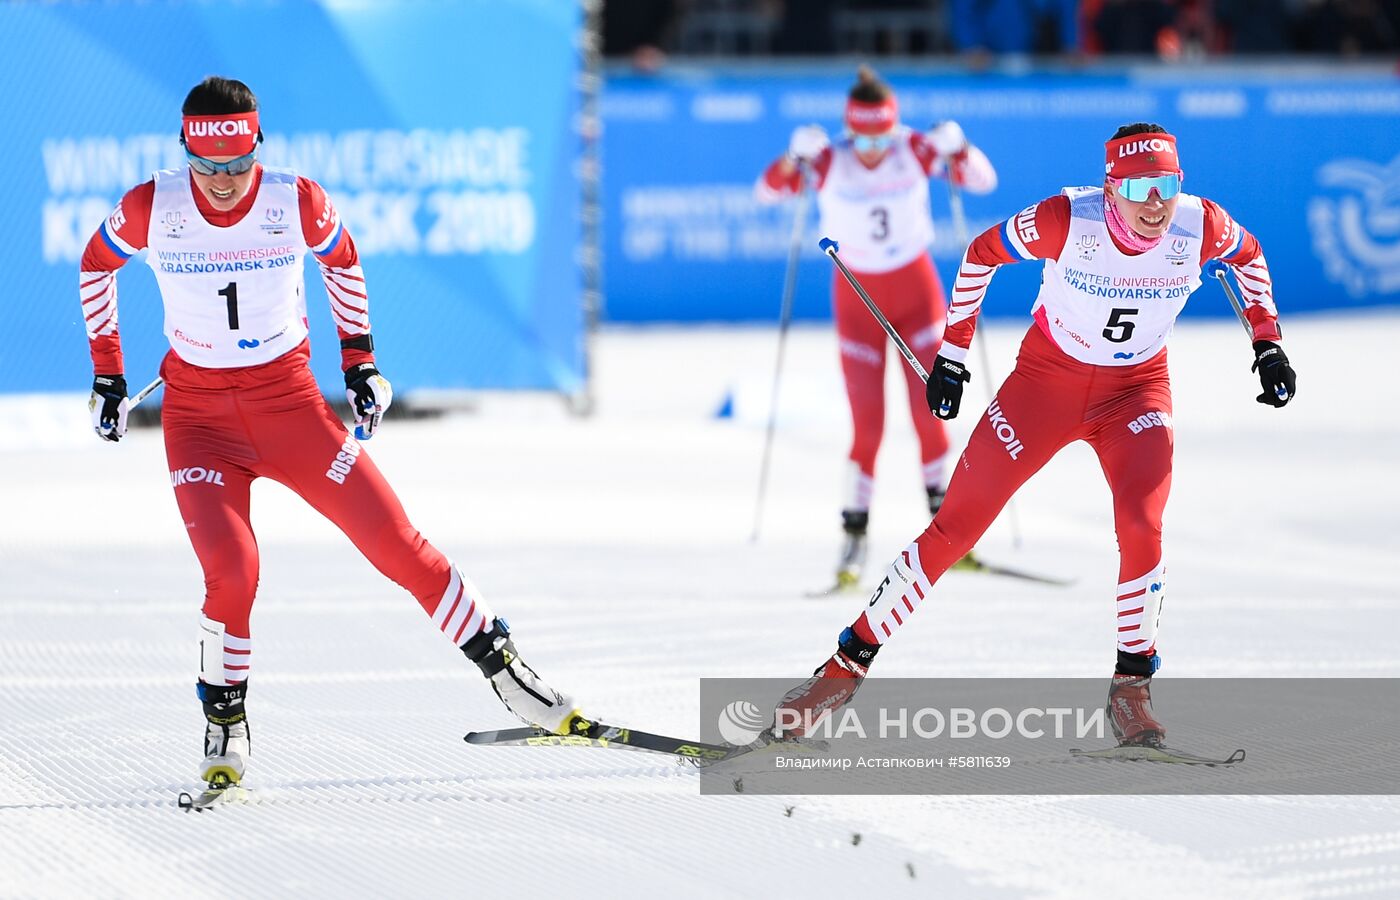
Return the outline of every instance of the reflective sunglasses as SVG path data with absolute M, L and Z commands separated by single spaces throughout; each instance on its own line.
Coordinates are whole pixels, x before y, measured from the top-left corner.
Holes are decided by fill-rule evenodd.
M 854 134 L 851 138 L 854 149 L 859 152 L 864 153 L 887 150 L 893 144 L 894 136 L 889 134 L 875 136 L 860 134 Z
M 256 162 L 257 151 L 256 146 L 253 151 L 223 163 L 216 162 L 197 155 L 185 148 L 188 162 L 192 170 L 202 175 L 210 176 L 223 173 L 233 176 L 241 175 L 251 170 Z
M 1143 202 L 1148 199 L 1152 191 L 1156 190 L 1161 200 L 1168 201 L 1180 192 L 1182 178 L 1178 173 L 1153 176 L 1116 179 L 1115 186 L 1119 195 L 1132 202 Z

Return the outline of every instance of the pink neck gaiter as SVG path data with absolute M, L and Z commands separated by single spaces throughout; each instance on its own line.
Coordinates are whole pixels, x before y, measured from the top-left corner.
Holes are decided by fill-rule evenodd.
M 1105 222 L 1114 240 L 1123 248 L 1139 253 L 1152 249 L 1160 242 L 1165 233 L 1155 238 L 1149 238 L 1139 235 L 1131 228 L 1118 210 L 1111 196 L 1105 191 L 1103 203 Z

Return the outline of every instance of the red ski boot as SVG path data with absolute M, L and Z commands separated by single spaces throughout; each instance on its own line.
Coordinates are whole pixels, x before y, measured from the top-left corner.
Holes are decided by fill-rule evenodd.
M 1134 745 L 1160 747 L 1165 735 L 1165 727 L 1155 719 L 1152 711 L 1150 690 L 1151 676 L 1115 673 L 1110 688 L 1107 708 L 1112 728 L 1120 746 Z
M 865 643 L 849 627 L 841 633 L 836 653 L 816 669 L 812 677 L 786 694 L 776 709 L 772 733 L 776 739 L 790 740 L 804 737 L 829 714 L 850 701 L 867 675 L 869 666 L 880 645 Z

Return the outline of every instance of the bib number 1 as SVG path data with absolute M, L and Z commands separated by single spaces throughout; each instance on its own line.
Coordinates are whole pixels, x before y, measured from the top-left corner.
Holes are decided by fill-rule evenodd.
M 230 282 L 226 287 L 218 291 L 218 295 L 226 299 L 228 319 L 229 330 L 239 330 L 239 323 L 237 301 L 237 289 L 236 282 Z

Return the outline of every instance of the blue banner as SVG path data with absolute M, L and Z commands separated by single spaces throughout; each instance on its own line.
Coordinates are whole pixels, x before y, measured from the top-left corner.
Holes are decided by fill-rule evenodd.
M 1157 69 L 1118 74 L 1031 73 L 1020 76 L 940 74 L 892 69 L 881 72 L 898 92 L 903 122 L 921 130 L 942 119 L 955 119 L 995 163 L 1001 184 L 991 195 L 965 197 L 972 235 L 1066 186 L 1103 182 L 1103 143 L 1121 123 L 1157 121 L 1178 136 L 1187 190 L 1219 203 L 1260 239 L 1274 276 L 1277 300 L 1283 312 L 1400 303 L 1400 85 L 1391 77 L 1340 70 L 1302 76 L 1231 70 L 1216 75 Z M 836 65 L 820 70 L 783 69 L 609 77 L 602 107 L 604 123 L 605 290 L 609 320 L 776 320 L 794 204 L 763 208 L 752 197 L 753 180 L 784 150 L 793 127 L 814 122 L 837 134 L 853 72 Z M 818 251 L 819 226 L 811 214 L 802 250 L 794 315 L 812 320 L 829 317 L 831 267 Z M 1027 262 L 1000 270 L 987 298 L 987 315 L 1026 315 L 1035 296 L 1041 265 Z M 962 249 L 953 234 L 945 185 L 932 184 L 937 237 L 932 252 L 947 287 Z M 1231 316 L 1213 284 L 1187 306 L 1186 315 Z
M 579 96 L 581 4 L 562 0 L 407 0 L 383 4 L 324 2 L 0 4 L 0 78 L 9 96 L 0 165 L 9 175 L 7 214 L 0 222 L 0 269 L 6 273 L 7 340 L 0 347 L 0 391 L 87 390 L 91 369 L 78 298 L 78 261 L 86 241 L 123 193 L 161 168 L 184 165 L 178 137 L 181 103 L 188 90 L 210 73 L 239 78 L 257 93 L 266 140 L 260 158 L 269 165 L 291 167 L 325 186 L 362 253 L 378 360 L 397 388 L 539 388 L 574 393 L 585 379 L 582 284 L 579 267 Z M 121 331 L 129 383 L 137 386 L 153 375 L 167 347 L 154 277 L 135 260 L 119 276 Z M 336 337 L 315 265 L 308 259 L 308 303 L 316 376 L 330 394 L 342 390 Z

